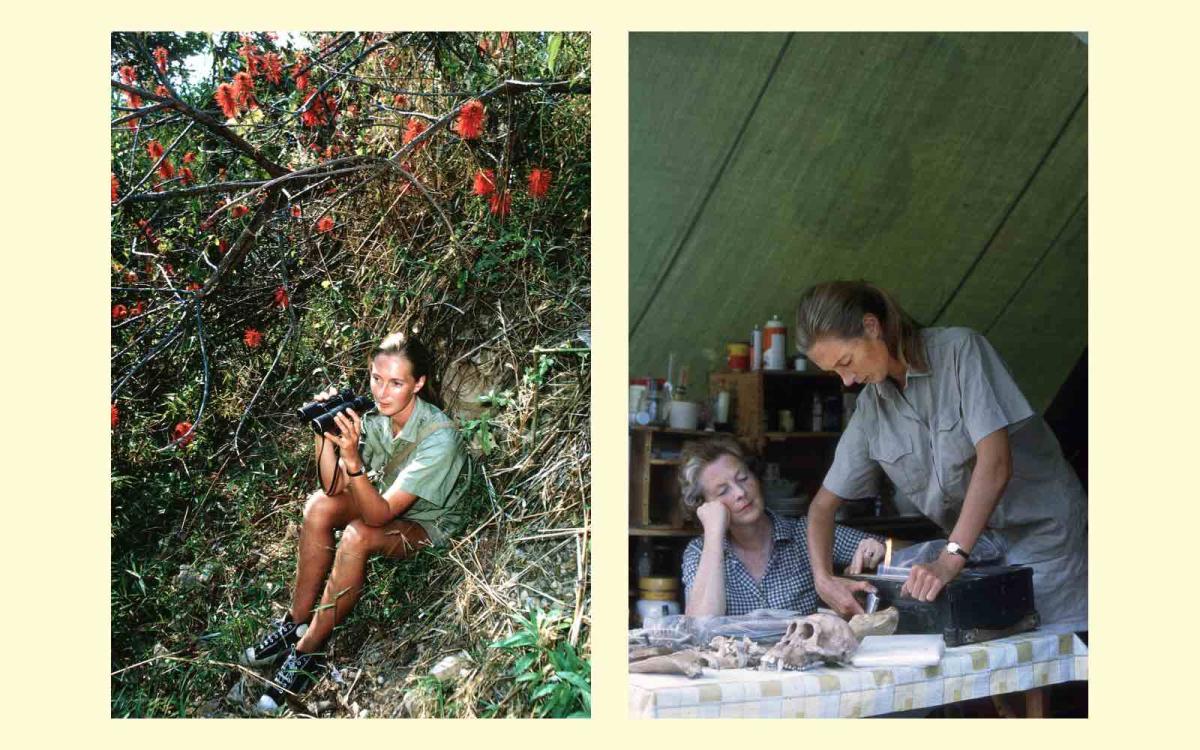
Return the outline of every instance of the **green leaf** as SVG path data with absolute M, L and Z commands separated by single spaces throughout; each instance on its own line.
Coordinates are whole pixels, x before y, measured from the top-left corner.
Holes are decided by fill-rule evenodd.
M 536 640 L 530 633 L 522 631 L 514 634 L 500 641 L 490 644 L 489 648 L 511 648 L 517 646 L 529 646 L 534 644 Z
M 562 34 L 557 32 L 551 34 L 549 38 L 547 50 L 547 66 L 552 76 L 555 72 L 556 63 L 562 42 Z
M 530 653 L 521 657 L 515 662 L 510 674 L 519 674 L 526 671 L 531 665 L 536 658 L 537 654 L 535 653 Z
M 590 695 L 590 686 L 587 680 L 575 672 L 558 672 L 557 676 L 564 681 L 569 683 L 577 688 L 585 695 Z
M 556 683 L 547 683 L 536 690 L 530 697 L 531 701 L 536 700 L 549 694 L 555 690 L 559 685 Z

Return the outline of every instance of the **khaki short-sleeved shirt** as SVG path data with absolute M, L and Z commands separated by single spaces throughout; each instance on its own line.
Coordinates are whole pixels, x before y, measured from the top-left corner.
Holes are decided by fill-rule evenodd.
M 449 536 L 461 529 L 463 518 L 460 501 L 467 485 L 463 472 L 466 461 L 453 421 L 436 407 L 417 397 L 417 402 L 409 419 L 399 434 L 393 437 L 390 418 L 379 414 L 370 414 L 363 418 L 362 456 L 370 480 L 382 494 L 394 486 L 419 498 L 401 517 L 406 520 L 419 522 L 434 545 L 444 545 Z
M 837 447 L 834 461 L 822 484 L 843 499 L 877 495 L 881 475 L 886 475 L 900 493 L 949 535 L 959 517 L 976 459 L 975 444 L 998 429 L 1008 429 L 1014 473 L 986 527 L 997 532 L 1008 546 L 1007 562 L 1034 566 L 1036 603 L 1045 623 L 1086 620 L 1086 495 L 1045 421 L 1032 410 L 999 355 L 983 336 L 966 328 L 931 328 L 922 330 L 929 361 L 928 372 L 909 371 L 903 392 L 890 380 L 865 386 L 859 396 L 854 414 Z

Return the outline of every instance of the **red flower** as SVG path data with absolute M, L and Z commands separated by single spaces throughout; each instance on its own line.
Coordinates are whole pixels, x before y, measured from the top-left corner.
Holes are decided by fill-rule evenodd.
M 257 108 L 257 103 L 254 97 L 254 86 L 253 79 L 250 73 L 243 71 L 237 73 L 234 77 L 233 90 L 237 105 L 241 108 Z
M 119 422 L 119 410 L 116 404 L 114 402 L 111 406 L 111 429 L 115 429 Z
M 234 88 L 229 84 L 223 83 L 218 86 L 214 98 L 227 119 L 231 119 L 237 117 L 238 109 Z
M 490 201 L 490 212 L 502 218 L 506 216 L 510 212 L 511 202 L 511 193 L 505 190 L 502 194 L 498 192 L 492 194 Z
M 276 53 L 272 52 L 265 55 L 261 59 L 265 75 L 268 81 L 274 85 L 279 85 L 282 81 L 282 61 Z
M 164 150 L 160 143 L 155 140 L 151 140 L 146 145 L 147 151 L 151 159 L 156 161 L 162 157 Z
M 485 169 L 477 172 L 474 177 L 473 186 L 473 194 L 480 196 L 484 196 L 493 192 L 495 188 L 495 181 L 493 169 Z
M 196 157 L 194 152 L 188 151 L 183 157 L 182 162 L 185 164 L 189 164 L 193 163 Z
M 128 283 L 132 284 L 137 282 L 138 277 L 135 271 L 131 270 L 127 270 L 124 276 L 124 280 Z
M 202 287 L 202 285 L 195 281 L 191 281 L 184 287 L 185 291 L 199 291 Z
M 286 309 L 289 304 L 289 297 L 286 291 L 283 287 L 278 287 L 273 294 L 274 305 L 282 309 Z
M 487 37 L 483 37 L 477 44 L 477 50 L 480 52 L 481 56 L 490 56 L 491 44 Z
M 403 108 L 408 106 L 408 101 L 407 97 L 403 94 L 395 94 L 393 101 L 394 106 Z
M 499 40 L 499 47 L 502 48 L 509 46 L 511 41 L 511 36 L 510 32 L 504 31 L 506 32 L 501 32 Z
M 233 206 L 230 210 L 230 215 L 234 220 L 246 215 L 249 211 L 249 207 L 241 204 Z
M 314 96 L 309 104 L 308 108 L 301 114 L 302 123 L 308 127 L 314 127 L 326 125 L 336 113 L 336 101 L 331 93 L 327 92 L 322 95 Z
M 166 98 L 170 98 L 170 93 L 167 88 L 163 85 L 160 84 L 156 86 L 155 91 L 156 95 Z
M 114 173 L 111 173 L 111 201 L 115 204 L 118 199 L 119 182 Z
M 172 163 L 168 160 L 164 159 L 159 165 L 158 170 L 159 175 L 163 177 L 163 179 L 169 179 L 173 177 L 175 172 Z
M 127 121 L 126 124 L 128 128 L 136 133 L 139 129 L 140 117 L 136 117 Z
M 261 345 L 263 338 L 262 334 L 257 330 L 253 328 L 247 328 L 244 333 L 244 342 L 247 347 L 252 349 L 257 348 Z
M 321 233 L 326 233 L 332 230 L 335 224 L 334 219 L 330 216 L 326 215 L 321 217 L 316 224 L 317 231 Z
M 222 255 L 228 251 L 228 243 L 226 239 L 220 239 L 218 245 L 218 250 Z
M 128 65 L 119 67 L 119 74 L 122 82 L 128 85 L 132 85 L 136 83 L 138 79 L 136 69 Z
M 115 322 L 123 319 L 128 316 L 128 310 L 126 306 L 122 304 L 117 304 L 112 307 L 112 320 Z
M 143 300 L 138 300 L 130 310 L 129 314 L 134 317 L 142 315 L 145 311 L 145 304 Z
M 183 421 L 175 425 L 172 431 L 172 440 L 178 442 L 181 447 L 185 447 L 194 439 L 195 435 L 192 423 L 187 421 Z
M 291 73 L 294 80 L 297 91 L 302 92 L 309 86 L 307 67 L 308 65 L 308 57 L 304 54 L 297 54 L 295 63 L 291 69 Z
M 164 47 L 160 46 L 153 51 L 153 56 L 160 71 L 165 73 L 167 69 L 168 52 Z
M 409 119 L 404 133 L 402 137 L 402 144 L 407 145 L 429 128 L 424 121 L 418 118 L 414 117 Z M 419 148 L 425 144 L 419 144 L 416 148 Z
M 539 199 L 546 195 L 550 186 L 552 175 L 552 171 L 539 168 L 535 168 L 530 171 L 528 178 L 528 186 L 531 196 L 536 199 Z
M 187 167 L 182 167 L 179 171 L 182 185 L 187 186 L 194 181 L 193 171 Z
M 258 66 L 261 61 L 257 47 L 251 44 L 248 37 L 242 37 L 243 45 L 238 52 L 245 62 L 249 76 L 254 76 L 258 74 Z
M 143 101 L 139 94 L 131 92 L 124 92 L 129 106 L 135 109 L 140 109 L 143 105 Z
M 485 116 L 485 109 L 483 103 L 477 100 L 472 100 L 464 104 L 458 115 L 458 134 L 465 139 L 474 139 L 482 136 Z
M 142 231 L 148 242 L 150 245 L 157 247 L 158 243 L 151 224 L 145 219 L 139 219 L 136 223 Z
M 293 205 L 291 209 L 291 216 L 294 218 L 302 218 L 302 208 L 298 205 Z

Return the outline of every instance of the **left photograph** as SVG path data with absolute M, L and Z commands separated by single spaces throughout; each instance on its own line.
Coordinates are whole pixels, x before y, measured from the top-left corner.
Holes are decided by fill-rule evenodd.
M 114 32 L 111 36 L 111 531 L 111 715 L 115 717 L 588 717 L 591 709 L 590 448 L 590 36 L 584 32 Z

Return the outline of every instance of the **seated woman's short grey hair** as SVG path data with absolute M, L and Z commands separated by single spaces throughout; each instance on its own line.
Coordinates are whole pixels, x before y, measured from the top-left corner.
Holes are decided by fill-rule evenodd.
M 681 501 L 686 512 L 693 517 L 704 500 L 704 492 L 700 482 L 700 474 L 709 465 L 726 455 L 732 456 L 744 464 L 748 464 L 745 448 L 731 436 L 721 436 L 715 438 L 689 442 L 684 445 L 681 457 L 682 463 L 678 472 Z

